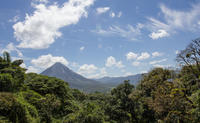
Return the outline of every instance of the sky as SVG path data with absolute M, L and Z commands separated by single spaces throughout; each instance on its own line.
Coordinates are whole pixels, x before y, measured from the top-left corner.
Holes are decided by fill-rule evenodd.
M 28 68 L 27 72 L 34 72 L 39 73 L 57 62 L 61 62 L 74 71 L 88 78 L 100 78 L 106 76 L 124 76 L 147 72 L 156 67 L 161 67 L 166 68 L 179 66 L 175 59 L 178 52 L 183 49 L 193 40 L 200 37 L 200 0 L 0 0 L 0 52 L 8 51 L 11 55 L 13 60 L 20 59 L 24 60 L 22 67 Z

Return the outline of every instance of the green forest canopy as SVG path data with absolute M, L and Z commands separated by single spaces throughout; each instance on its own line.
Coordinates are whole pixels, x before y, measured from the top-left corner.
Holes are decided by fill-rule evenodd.
M 143 78 L 137 86 L 131 85 L 128 80 L 126 80 L 108 93 L 103 93 L 95 92 L 97 93 L 86 94 L 76 89 L 70 89 L 68 83 L 53 77 L 49 77 L 33 73 L 25 74 L 26 69 L 19 67 L 23 62 L 23 60 L 12 61 L 9 53 L 4 52 L 2 57 L 0 57 L 0 122 L 3 123 L 148 123 L 162 123 L 167 122 L 195 123 L 200 122 L 200 39 L 195 39 L 188 46 L 177 55 L 177 62 L 182 66 L 179 72 L 172 70 L 161 68 L 156 68 L 152 70 L 147 74 L 143 76 Z

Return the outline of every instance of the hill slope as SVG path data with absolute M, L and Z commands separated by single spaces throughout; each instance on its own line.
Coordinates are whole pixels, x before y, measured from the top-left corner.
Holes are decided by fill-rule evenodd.
M 88 79 L 74 72 L 64 65 L 60 63 L 55 63 L 55 64 L 48 68 L 40 74 L 52 77 L 55 77 L 63 80 L 69 83 L 70 87 L 75 88 L 81 90 L 85 92 L 92 92 L 97 91 L 104 92 L 110 89 L 104 84 L 97 81 L 96 80 Z
M 137 75 L 133 75 L 122 77 L 105 77 L 98 79 L 95 80 L 103 83 L 110 87 L 115 87 L 120 84 L 123 83 L 124 80 L 130 80 L 130 83 L 134 85 L 136 85 L 142 78 L 143 74 L 135 74 Z

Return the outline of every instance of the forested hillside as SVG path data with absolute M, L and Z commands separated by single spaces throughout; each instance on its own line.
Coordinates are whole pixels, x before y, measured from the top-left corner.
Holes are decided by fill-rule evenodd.
M 26 74 L 26 69 L 19 67 L 23 62 L 23 60 L 12 61 L 9 53 L 4 52 L 2 57 L 0 57 L 0 122 L 3 123 L 169 123 L 173 122 L 178 123 L 196 123 L 200 122 L 200 38 L 193 41 L 183 50 L 177 55 L 177 62 L 181 65 L 181 69 L 179 73 L 175 72 L 175 71 L 162 68 L 155 68 L 143 76 L 143 78 L 137 86 L 131 85 L 127 79 L 124 83 L 119 85 L 108 93 L 98 93 L 100 92 L 86 94 L 76 89 L 69 88 L 68 84 L 62 80 L 53 77 L 49 77 L 32 73 Z

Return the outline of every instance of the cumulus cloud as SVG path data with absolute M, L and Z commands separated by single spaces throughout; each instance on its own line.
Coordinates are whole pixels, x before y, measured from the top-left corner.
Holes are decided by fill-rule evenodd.
M 146 52 L 142 52 L 141 55 L 136 59 L 139 60 L 144 60 L 149 58 L 150 56 L 150 54 Z
M 122 12 L 120 11 L 117 16 L 119 19 L 122 15 Z
M 135 61 L 131 64 L 134 66 L 139 66 L 140 64 L 140 62 L 136 61 Z
M 115 17 L 115 13 L 113 12 L 111 12 L 110 15 L 110 17 L 114 18 Z
M 133 41 L 137 40 L 138 36 L 142 35 L 141 34 L 141 30 L 144 26 L 144 25 L 139 23 L 135 26 L 137 27 L 133 27 L 132 25 L 128 25 L 124 28 L 123 28 L 119 26 L 114 25 L 109 27 L 108 29 L 101 29 L 101 27 L 99 27 L 95 30 L 91 31 L 101 35 L 106 36 L 119 36 L 127 39 Z
M 141 74 L 148 73 L 148 71 L 144 70 L 139 72 Z
M 138 55 L 136 53 L 130 52 L 126 54 L 126 59 L 129 60 L 136 59 Z
M 25 63 L 23 63 L 19 66 L 26 69 L 27 69 L 26 73 L 39 73 L 40 72 L 39 68 L 37 68 L 33 66 L 31 66 L 27 67 Z
M 5 48 L 1 50 L 2 54 L 5 50 L 6 51 L 10 53 L 14 51 L 17 52 L 17 53 L 19 57 L 23 57 L 23 55 L 21 51 L 17 49 L 15 45 L 13 43 L 9 43 Z
M 77 68 L 81 66 L 79 64 L 75 62 L 71 62 L 70 65 L 72 67 Z
M 161 53 L 157 52 L 153 52 L 152 55 L 154 57 L 158 57 L 164 55 Z
M 25 68 L 26 68 L 25 62 L 24 64 L 23 62 L 20 66 L 20 67 Z
M 134 74 L 130 72 L 127 72 L 123 75 L 126 76 L 124 77 L 129 76 Z
M 126 55 L 126 59 L 129 60 L 135 60 L 132 64 L 133 66 L 137 66 L 141 63 L 138 61 L 143 60 L 150 58 L 152 55 L 152 58 L 161 56 L 164 54 L 159 52 L 156 51 L 156 52 L 151 53 L 151 54 L 147 52 L 136 53 L 132 52 L 128 52 Z
M 103 8 L 98 8 L 96 9 L 97 13 L 97 14 L 101 14 L 105 13 L 110 10 L 110 7 L 101 7 Z
M 82 51 L 86 48 L 83 46 L 81 48 L 80 46 L 80 51 Z
M 112 67 L 123 68 L 124 66 L 122 63 L 122 61 L 116 61 L 116 60 L 113 56 L 109 56 L 106 61 L 106 62 L 105 66 L 108 67 Z
M 57 62 L 59 62 L 67 66 L 69 63 L 64 57 L 60 56 L 53 56 L 50 54 L 46 55 L 39 56 L 37 59 L 32 59 L 31 62 L 34 66 L 35 67 L 39 68 L 40 69 L 45 69 L 51 66 Z
M 92 64 L 88 65 L 89 64 L 85 64 L 81 66 L 80 67 L 78 71 L 78 73 L 83 74 L 88 74 L 95 73 L 96 72 L 98 68 L 96 66 Z
M 199 4 L 193 5 L 189 11 L 183 11 L 172 9 L 171 9 L 167 7 L 163 4 L 160 5 L 160 8 L 162 13 L 164 17 L 164 22 L 156 19 L 154 18 L 147 18 L 150 20 L 150 24 L 148 28 L 151 29 L 152 33 L 152 34 L 148 35 L 153 39 L 156 39 L 169 36 L 170 34 L 168 33 L 173 33 L 177 31 L 177 30 L 181 30 L 198 31 L 200 27 L 200 26 L 198 23 L 200 19 L 200 2 Z
M 14 33 L 15 38 L 20 42 L 18 46 L 18 47 L 22 48 L 26 48 L 41 49 L 47 48 L 53 43 L 54 43 L 55 39 L 61 37 L 62 33 L 58 30 L 63 27 L 78 23 L 81 17 L 87 17 L 87 13 L 86 9 L 93 4 L 94 0 L 70 0 L 67 2 L 65 2 L 62 6 L 55 4 L 48 6 L 44 4 L 35 4 L 34 6 L 35 10 L 32 15 L 26 14 L 25 20 L 23 22 L 19 22 L 13 25 Z
M 13 18 L 8 20 L 10 22 L 14 22 L 14 23 L 18 21 L 20 19 L 19 16 L 14 16 Z
M 102 67 L 104 68 L 97 69 L 99 70 L 94 74 L 87 75 L 88 78 L 97 78 L 95 79 L 100 78 L 107 76 L 107 73 L 106 68 Z
M 163 59 L 159 60 L 151 61 L 149 64 L 153 65 L 163 62 L 167 61 L 167 59 Z
M 164 37 L 168 37 L 170 35 L 165 31 L 167 30 L 163 30 L 161 29 L 156 32 L 153 32 L 148 36 L 155 40 L 156 39 L 163 38 Z
M 39 73 L 41 71 L 37 68 L 32 66 L 29 66 L 27 69 L 26 73 Z

